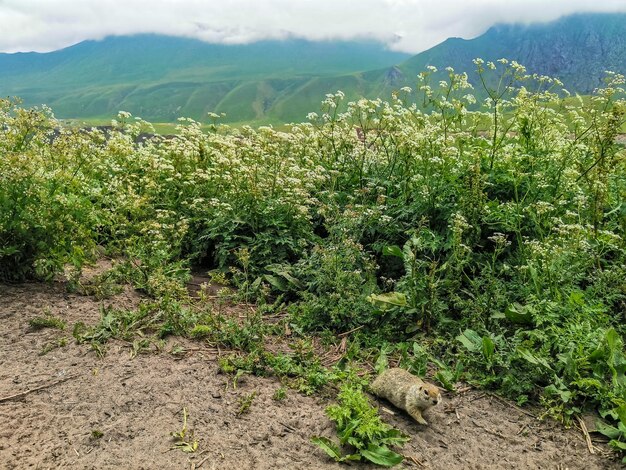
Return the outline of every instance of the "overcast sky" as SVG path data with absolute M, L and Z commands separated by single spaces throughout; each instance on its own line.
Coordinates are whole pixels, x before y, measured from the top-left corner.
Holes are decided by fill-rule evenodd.
M 297 37 L 315 40 L 330 39 L 372 38 L 385 42 L 393 49 L 416 53 L 433 46 L 449 37 L 472 38 L 482 33 L 493 23 L 547 21 L 576 12 L 626 12 L 626 0 L 139 0 L 0 0 L 0 51 L 47 51 L 60 48 L 88 39 L 100 39 L 108 35 L 124 35 L 136 33 L 157 33 L 193 37 L 211 42 L 244 43 L 258 40 Z

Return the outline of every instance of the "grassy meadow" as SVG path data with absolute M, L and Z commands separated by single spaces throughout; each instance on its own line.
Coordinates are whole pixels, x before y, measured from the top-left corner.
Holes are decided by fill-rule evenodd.
M 366 363 L 381 372 L 392 358 L 417 375 L 429 374 L 440 387 L 453 391 L 461 381 L 495 391 L 519 403 L 541 404 L 546 415 L 568 423 L 583 412 L 596 412 L 600 429 L 617 449 L 626 450 L 626 150 L 615 141 L 626 120 L 623 75 L 607 74 L 605 86 L 586 99 L 569 96 L 556 79 L 529 75 L 516 63 L 475 61 L 480 80 L 472 86 L 465 74 L 446 69 L 444 81 L 433 68 L 420 74 L 414 88 L 402 88 L 389 100 L 348 100 L 342 92 L 326 95 L 320 111 L 310 113 L 307 122 L 279 128 L 221 125 L 219 115 L 210 116 L 206 125 L 190 119 L 179 121 L 174 130 L 120 113 L 110 134 L 61 126 L 46 108 L 24 108 L 16 101 L 0 100 L 0 281 L 49 280 L 62 271 L 70 278 L 69 288 L 81 289 L 80 269 L 105 253 L 119 261 L 88 288 L 103 297 L 129 282 L 149 298 L 137 311 L 105 310 L 98 326 L 75 325 L 74 338 L 104 354 L 108 338 L 145 339 L 184 334 L 238 351 L 219 365 L 230 374 L 278 375 L 287 386 L 307 394 L 340 390 L 337 404 L 328 410 L 348 451 L 325 439 L 315 441 L 336 460 L 367 460 L 390 467 L 403 459 L 396 451 L 406 438 L 380 421 L 363 393 L 371 376 L 358 373 Z M 215 282 L 235 287 L 239 301 L 254 304 L 254 311 L 238 322 L 189 299 L 185 285 L 192 269 L 207 271 Z M 348 332 L 345 357 L 337 366 L 326 368 L 312 350 L 310 337 L 330 340 Z M 263 348 L 263 336 L 282 334 L 288 327 L 295 339 L 294 354 L 273 353 Z M 137 134 L 156 131 L 178 136 L 135 144 Z M 275 313 L 286 314 L 280 324 L 263 321 Z

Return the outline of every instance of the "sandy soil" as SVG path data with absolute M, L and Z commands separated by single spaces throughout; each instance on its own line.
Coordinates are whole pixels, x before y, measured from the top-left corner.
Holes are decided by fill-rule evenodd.
M 328 402 L 289 391 L 286 401 L 276 401 L 271 397 L 281 384 L 274 378 L 243 377 L 235 390 L 227 376 L 218 374 L 216 351 L 201 343 L 171 337 L 160 351 L 131 357 L 129 344 L 118 341 L 109 342 L 106 355 L 101 359 L 86 345 L 76 345 L 70 336 L 73 324 L 79 320 L 91 325 L 98 321 L 100 304 L 93 298 L 67 293 L 62 284 L 0 285 L 0 469 L 113 469 L 319 469 L 342 468 L 309 442 L 312 435 L 334 436 L 333 424 L 323 414 Z M 386 403 L 380 402 L 384 419 L 413 437 L 404 449 L 406 468 L 449 469 L 531 468 L 554 469 L 618 469 L 621 465 L 606 455 L 590 454 L 580 431 L 563 429 L 559 424 L 540 421 L 509 403 L 485 393 L 471 390 L 457 395 L 444 395 L 444 404 L 424 415 L 431 424 L 427 427 L 418 425 Z M 200 446 L 194 455 L 172 448 L 170 433 L 181 429 L 183 406 L 189 411 L 188 427 L 193 429 Z M 46 311 L 67 321 L 67 330 L 31 330 L 28 321 Z M 104 303 L 134 306 L 140 299 L 130 291 Z M 238 416 L 241 397 L 257 392 L 248 413 Z M 41 355 L 43 348 L 64 337 L 68 344 Z M 186 346 L 188 353 L 181 359 L 169 353 L 175 344 Z M 45 385 L 52 385 L 10 400 L 4 398 Z M 358 463 L 354 468 L 373 468 Z M 598 450 L 607 448 L 598 442 Z

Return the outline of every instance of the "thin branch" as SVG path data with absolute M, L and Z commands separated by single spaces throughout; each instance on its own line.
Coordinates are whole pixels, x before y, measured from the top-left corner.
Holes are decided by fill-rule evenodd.
M 592 441 L 589 433 L 585 423 L 580 416 L 577 416 L 577 420 L 583 434 L 590 454 L 595 454 L 595 453 Z
M 42 386 L 31 389 L 25 391 L 8 397 L 0 398 L 0 403 L 6 402 L 11 400 L 18 399 L 26 395 L 43 389 L 48 388 L 78 377 L 79 376 L 70 376 Z

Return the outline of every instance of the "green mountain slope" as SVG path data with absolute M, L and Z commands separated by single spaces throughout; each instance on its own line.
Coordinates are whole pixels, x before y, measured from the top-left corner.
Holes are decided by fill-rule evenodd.
M 53 107 L 59 116 L 83 118 L 115 115 L 120 108 L 156 120 L 173 120 L 180 116 L 200 117 L 208 111 L 226 111 L 233 120 L 259 119 L 265 116 L 276 96 L 303 83 L 312 76 L 330 76 L 356 72 L 390 65 L 407 58 L 408 54 L 394 52 L 375 42 L 311 42 L 302 40 L 268 41 L 245 45 L 217 45 L 191 39 L 149 35 L 139 35 L 130 37 L 111 37 L 101 41 L 87 41 L 65 49 L 49 53 L 0 54 L 0 95 L 19 95 L 29 105 L 45 103 Z
M 503 57 L 523 63 L 531 72 L 560 77 L 570 91 L 589 93 L 600 84 L 605 69 L 626 73 L 626 14 L 576 14 L 553 22 L 528 25 L 496 25 L 479 37 L 469 40 L 451 38 L 429 50 L 412 57 L 389 51 L 377 43 L 349 42 L 270 41 L 238 46 L 214 45 L 191 39 L 147 35 L 108 38 L 102 41 L 88 41 L 53 53 L 0 54 L 0 95 L 19 95 L 29 105 L 45 103 L 51 106 L 59 117 L 70 118 L 112 117 L 120 110 L 126 110 L 150 120 L 172 122 L 182 115 L 200 119 L 210 111 L 226 113 L 228 122 L 290 122 L 303 120 L 308 112 L 317 110 L 325 94 L 342 89 L 350 100 L 360 97 L 388 97 L 393 89 L 415 85 L 416 75 L 431 64 L 441 68 L 452 66 L 458 71 L 473 71 L 475 57 L 494 61 Z M 476 77 L 470 72 L 470 81 Z

